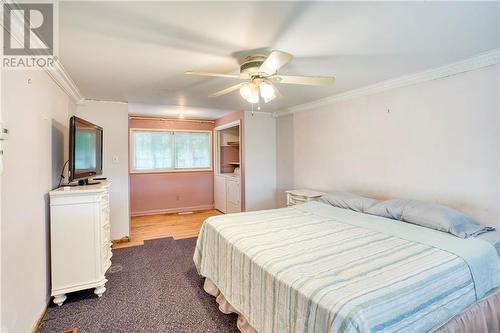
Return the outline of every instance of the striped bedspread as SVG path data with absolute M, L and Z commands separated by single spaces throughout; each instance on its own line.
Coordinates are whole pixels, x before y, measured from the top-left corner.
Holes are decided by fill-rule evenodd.
M 314 203 L 281 209 L 219 216 L 207 219 L 202 227 L 193 259 L 200 274 L 214 282 L 231 305 L 247 318 L 250 324 L 259 332 L 428 332 L 438 327 L 477 300 L 473 274 L 466 260 L 456 254 L 433 246 L 358 225 L 350 220 L 362 219 L 366 222 L 379 223 L 380 218 L 331 207 L 324 204 Z M 405 223 L 383 219 L 385 223 Z M 317 212 L 327 211 L 328 215 Z

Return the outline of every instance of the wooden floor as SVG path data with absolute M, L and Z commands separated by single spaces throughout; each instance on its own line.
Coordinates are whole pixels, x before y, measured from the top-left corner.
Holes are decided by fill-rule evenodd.
M 207 210 L 205 211 L 200 211 L 189 214 L 166 214 L 132 217 L 131 222 L 130 242 L 114 244 L 112 248 L 121 248 L 140 245 L 143 245 L 145 240 L 167 237 L 172 237 L 175 239 L 181 239 L 195 237 L 197 236 L 204 220 L 208 217 L 223 214 L 216 210 Z

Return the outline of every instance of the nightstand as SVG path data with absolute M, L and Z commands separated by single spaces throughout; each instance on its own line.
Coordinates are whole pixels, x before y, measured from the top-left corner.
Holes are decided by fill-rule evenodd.
M 287 206 L 290 206 L 303 203 L 310 201 L 315 200 L 325 194 L 324 192 L 306 189 L 298 189 L 294 190 L 289 190 L 285 191 L 287 195 Z

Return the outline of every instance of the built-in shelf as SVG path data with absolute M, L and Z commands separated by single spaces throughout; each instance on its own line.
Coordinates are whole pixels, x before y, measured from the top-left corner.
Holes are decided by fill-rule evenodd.
M 240 146 L 241 141 L 240 120 L 215 128 L 215 161 L 214 192 L 214 208 L 224 213 L 234 213 L 241 212 L 242 206 L 241 198 L 242 190 L 240 180 L 240 161 L 242 161 L 241 147 Z

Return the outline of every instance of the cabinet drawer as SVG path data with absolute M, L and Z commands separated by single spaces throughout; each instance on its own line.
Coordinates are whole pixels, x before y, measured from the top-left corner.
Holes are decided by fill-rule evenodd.
M 295 205 L 307 202 L 308 201 L 310 201 L 310 199 L 306 197 L 298 196 L 290 196 L 289 201 L 289 205 Z

